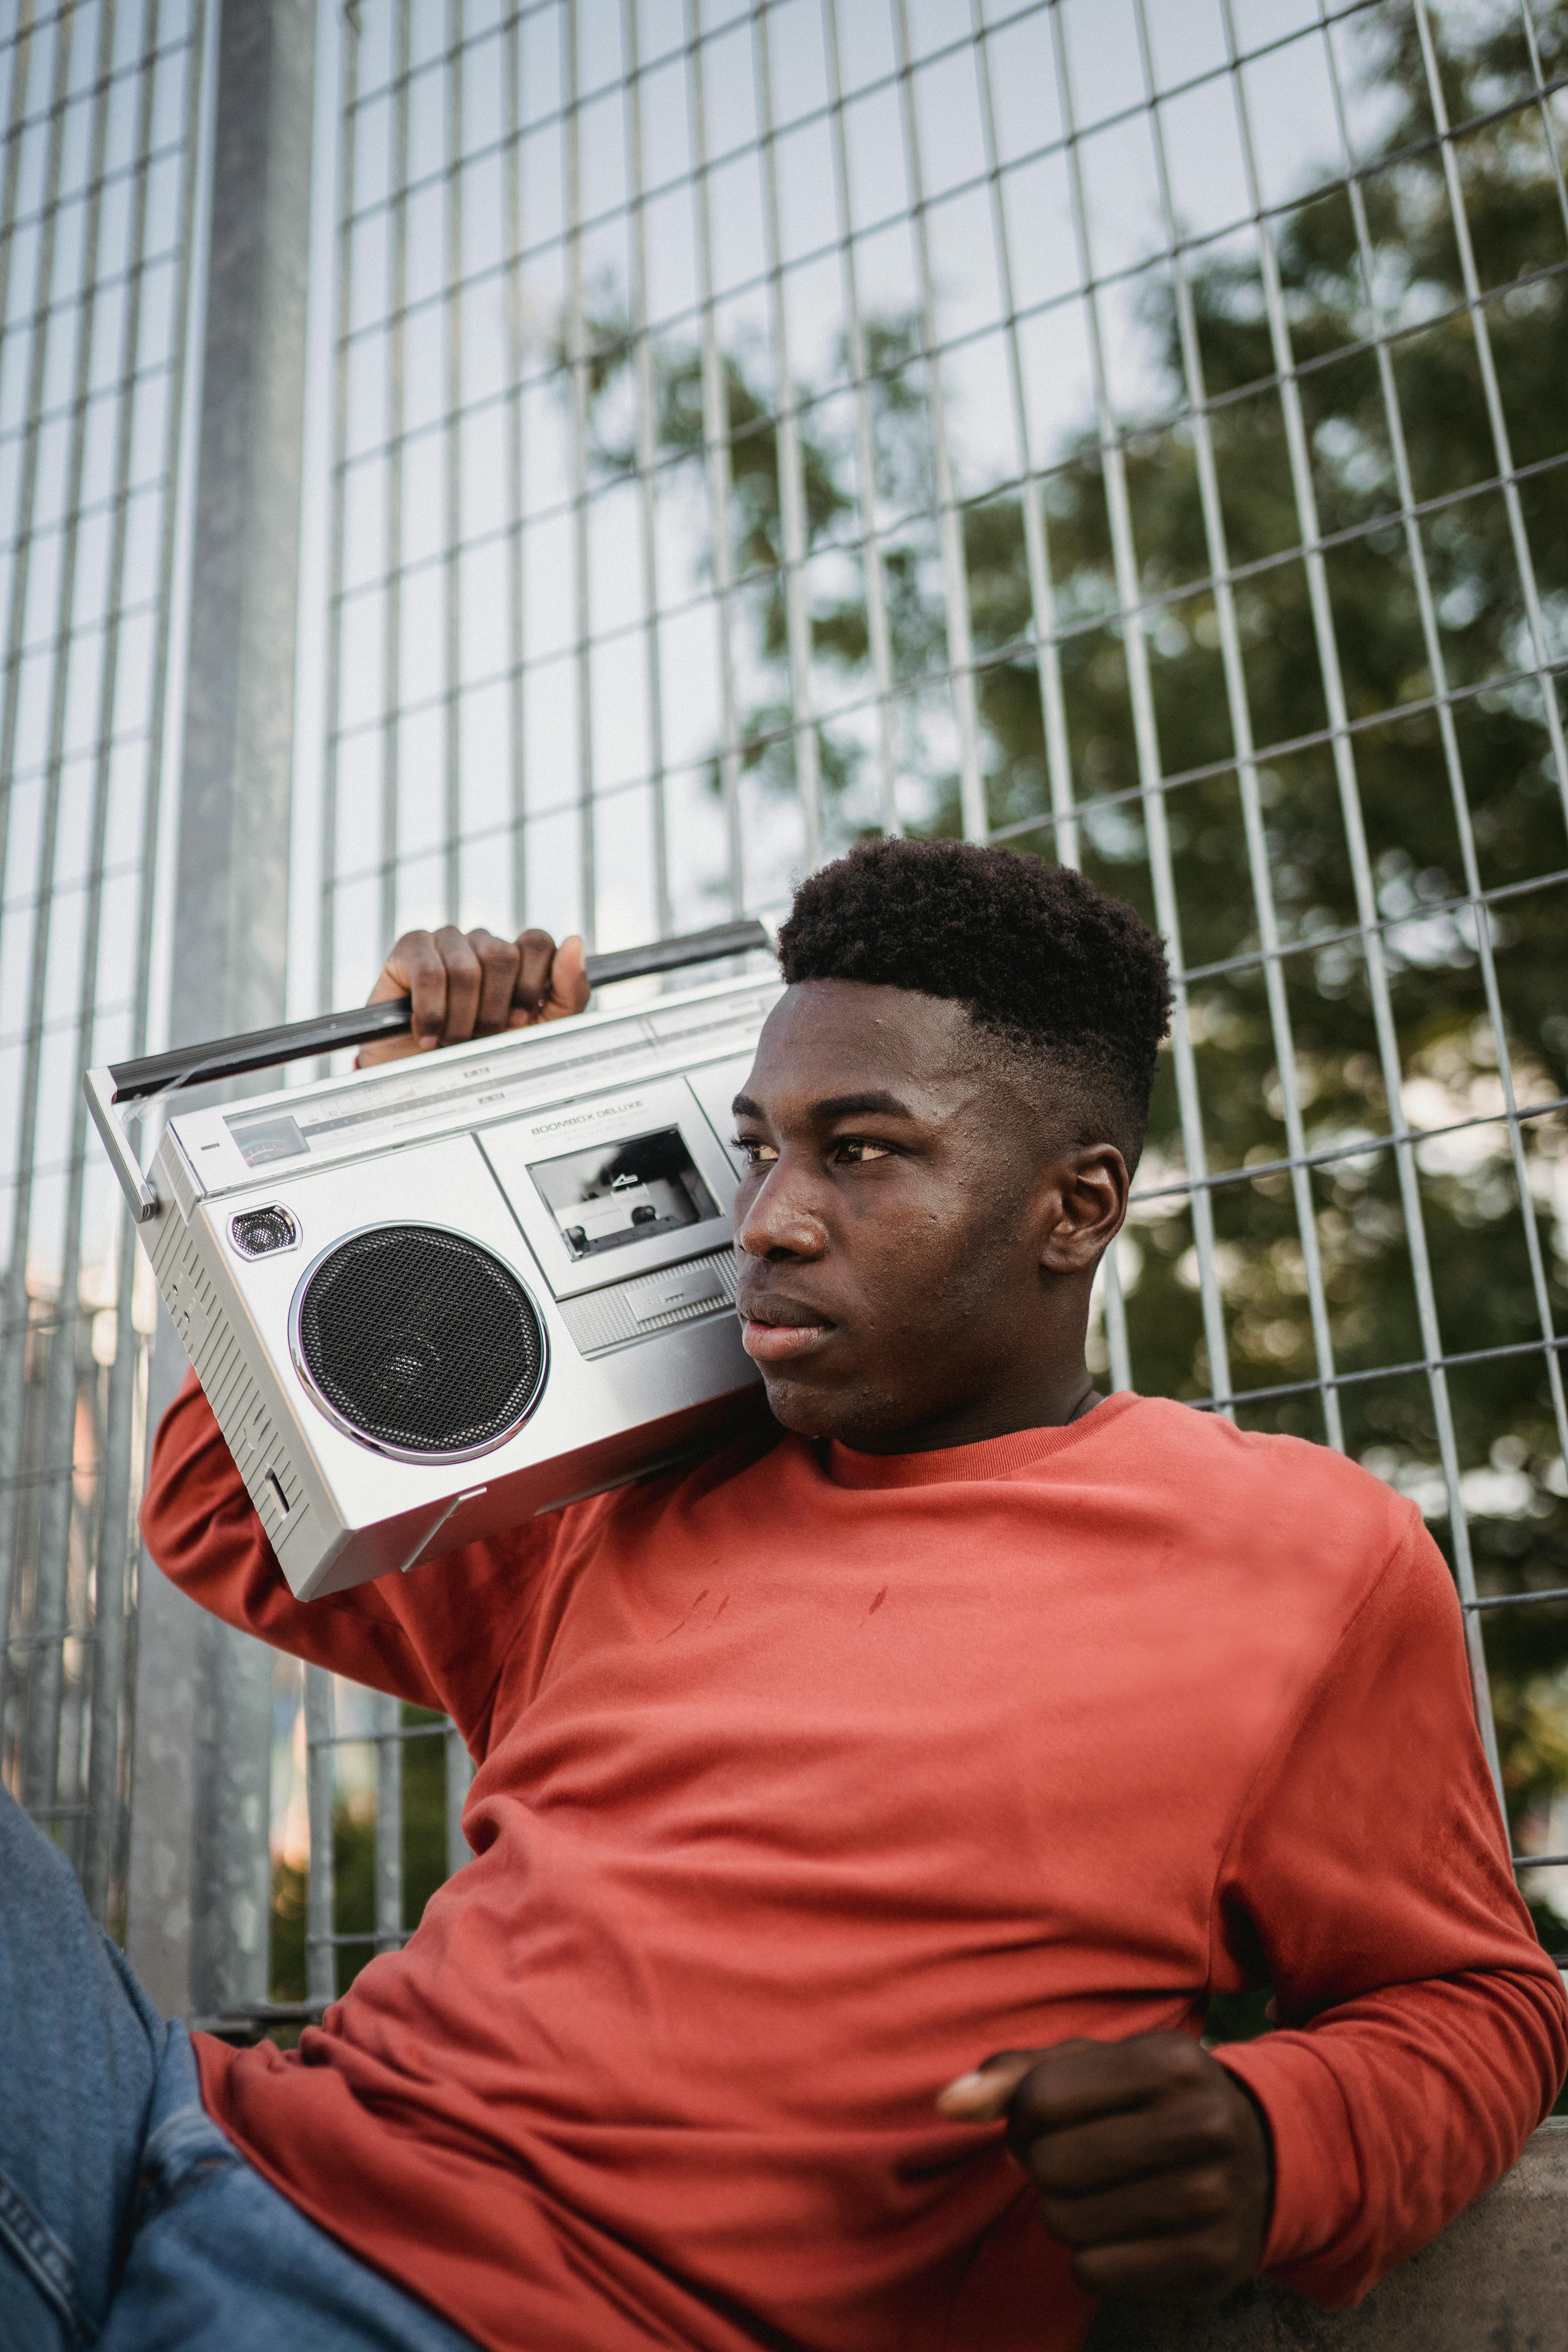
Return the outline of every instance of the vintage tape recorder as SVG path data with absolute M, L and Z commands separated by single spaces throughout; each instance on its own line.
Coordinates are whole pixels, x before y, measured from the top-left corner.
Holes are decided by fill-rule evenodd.
M 292 1591 L 306 1600 L 415 1565 L 530 1516 L 643 1475 L 697 1450 L 757 1378 L 740 1343 L 730 1213 L 739 1177 L 729 1109 L 781 982 L 773 973 L 670 992 L 632 1010 L 590 1014 L 171 1118 L 144 1177 L 116 1107 L 407 1029 L 407 1000 L 87 1073 L 88 1101 L 136 1214 L 159 1286 Z M 768 947 L 766 930 L 753 921 L 589 961 L 599 982 Z

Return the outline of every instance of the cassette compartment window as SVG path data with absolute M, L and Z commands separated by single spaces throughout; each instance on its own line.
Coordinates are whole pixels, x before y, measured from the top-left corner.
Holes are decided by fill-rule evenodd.
M 721 1216 L 720 1210 L 696 1166 L 679 1128 L 671 1125 L 635 1138 L 607 1142 L 530 1165 L 530 1173 L 573 1260 L 580 1261 Z

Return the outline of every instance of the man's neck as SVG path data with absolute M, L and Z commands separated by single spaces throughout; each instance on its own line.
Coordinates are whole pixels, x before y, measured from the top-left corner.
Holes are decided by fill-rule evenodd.
M 1007 1400 L 985 1398 L 931 1422 L 896 1432 L 840 1433 L 841 1442 L 854 1450 L 881 1456 L 919 1453 L 978 1443 L 1026 1430 L 1065 1426 L 1082 1417 L 1103 1400 L 1080 1360 L 1074 1374 L 1032 1388 L 1028 1395 Z

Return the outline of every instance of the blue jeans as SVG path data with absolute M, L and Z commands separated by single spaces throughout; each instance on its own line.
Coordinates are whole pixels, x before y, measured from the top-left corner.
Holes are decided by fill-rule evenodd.
M 159 2019 L 122 1956 L 90 1919 L 65 1858 L 0 1789 L 0 2345 L 7 2352 L 474 2352 L 469 2339 L 338 2243 L 275 2189 L 209 2119 L 201 2103 L 194 2051 L 185 2026 Z

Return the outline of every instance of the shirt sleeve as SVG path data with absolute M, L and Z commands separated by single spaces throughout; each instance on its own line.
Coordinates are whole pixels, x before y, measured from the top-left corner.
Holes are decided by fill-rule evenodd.
M 488 1740 L 489 1711 L 507 1652 L 529 1618 L 563 1516 L 527 1522 L 500 1538 L 472 1543 L 401 1576 L 388 1576 L 338 1595 L 300 1603 L 287 1584 L 205 1395 L 192 1372 L 164 1416 L 156 1435 L 142 1512 L 142 1533 L 151 1557 L 179 1588 L 214 1614 L 282 1650 L 413 1703 L 450 1714 L 472 1751 L 481 1756 Z
M 1280 2281 L 1331 2306 L 1354 2304 L 1393 2265 L 1423 2245 L 1512 2164 L 1555 2097 L 1568 2063 L 1568 2008 L 1557 1968 L 1542 1950 L 1512 1878 L 1506 1836 L 1475 1723 L 1458 1601 L 1443 1559 L 1414 1512 L 1399 1544 L 1251 1790 L 1220 1867 L 1213 1982 L 1270 1981 L 1283 2030 L 1215 2053 L 1263 2108 L 1272 2137 L 1277 2181 L 1264 2268 Z

